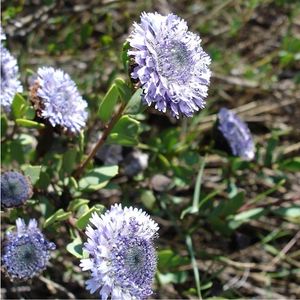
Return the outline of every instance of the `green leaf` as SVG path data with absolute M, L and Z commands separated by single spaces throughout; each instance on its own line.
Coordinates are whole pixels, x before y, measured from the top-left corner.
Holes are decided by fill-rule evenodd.
M 204 196 L 203 197 L 199 202 L 199 210 L 210 200 L 214 198 L 214 197 L 220 193 L 220 191 L 216 190 L 214 190 L 208 194 Z
M 290 207 L 281 207 L 273 211 L 274 213 L 283 217 L 289 221 L 293 223 L 300 224 L 300 206 L 298 205 L 294 205 Z
M 282 170 L 284 170 L 292 172 L 299 172 L 300 170 L 300 156 L 296 157 L 282 161 L 279 165 L 279 168 Z
M 79 229 L 85 229 L 93 212 L 96 212 L 100 214 L 104 212 L 105 211 L 105 207 L 103 205 L 97 204 L 95 205 L 85 213 L 77 220 L 76 225 Z
M 90 210 L 89 206 L 86 204 L 82 204 L 78 209 L 76 215 L 75 215 L 77 219 L 80 219 L 81 217 L 82 216 Z
M 268 140 L 266 152 L 264 163 L 265 166 L 271 166 L 274 160 L 274 151 L 278 144 L 278 138 L 276 135 Z
M 156 199 L 153 193 L 153 191 L 149 190 L 144 190 L 141 195 L 141 200 L 144 205 L 147 209 L 152 209 L 156 201 Z
M 243 205 L 244 201 L 244 192 L 240 192 L 234 196 L 228 200 L 229 201 L 223 202 L 224 206 L 221 213 L 223 217 L 226 217 L 232 214 L 236 213 L 237 210 Z
M 133 146 L 138 144 L 138 132 L 140 123 L 136 120 L 132 118 L 127 115 L 123 115 L 125 116 L 122 116 L 114 127 L 110 135 L 109 136 L 108 141 L 111 143 L 119 144 L 125 146 Z
M 74 177 L 70 176 L 68 178 L 69 182 L 68 180 L 68 186 L 70 189 L 74 189 L 76 190 L 78 189 L 78 185 L 77 181 Z
M 44 224 L 44 228 L 45 228 L 56 222 L 63 221 L 63 220 L 67 220 L 71 214 L 71 212 L 66 212 L 62 209 L 60 209 L 53 214 L 53 215 L 46 219 L 45 223 Z
M 119 96 L 119 92 L 117 86 L 114 84 L 113 84 L 108 91 L 101 102 L 98 113 L 99 116 L 102 121 L 106 122 L 111 118 L 115 107 Z
M 257 219 L 261 216 L 265 214 L 266 210 L 263 208 L 255 208 L 244 212 L 242 212 L 236 215 L 231 217 L 230 220 L 229 224 L 228 224 L 231 229 L 235 229 L 239 227 L 240 225 L 253 219 Z
M 81 206 L 85 204 L 88 204 L 90 201 L 91 200 L 80 198 L 73 200 L 69 203 L 69 205 L 67 209 L 68 211 L 72 211 L 74 212 Z
M 22 169 L 23 169 L 25 175 L 29 177 L 30 177 L 31 183 L 34 185 L 39 180 L 42 166 L 36 166 L 28 165 L 24 165 Z
M 159 153 L 158 156 L 158 158 L 163 166 L 167 169 L 171 168 L 171 163 L 169 161 L 163 154 Z
M 25 162 L 25 156 L 26 156 L 24 152 L 24 148 L 22 144 L 20 139 L 19 138 L 14 140 L 10 143 L 10 150 L 11 160 L 15 160 L 20 164 L 24 164 Z
M 44 218 L 48 218 L 49 217 L 55 212 L 55 208 L 51 200 L 44 196 L 39 196 L 38 199 L 38 201 L 40 208 L 41 213 Z
M 178 272 L 162 274 L 160 273 L 157 274 L 158 278 L 159 281 L 161 285 L 164 285 L 172 283 L 177 284 L 181 284 L 185 283 L 188 278 L 188 273 L 185 271 L 180 271 Z
M 123 79 L 118 78 L 116 79 L 115 80 L 115 84 L 118 90 L 120 97 L 121 95 L 121 100 L 125 102 L 126 103 L 128 103 L 131 98 L 132 94 L 131 90 L 128 86 Z
M 47 170 L 45 171 L 43 170 L 40 174 L 39 179 L 36 185 L 37 188 L 41 189 L 46 190 L 49 185 L 51 181 L 51 179 L 48 173 L 47 174 Z
M 118 173 L 118 166 L 103 166 L 105 167 L 101 167 L 93 169 L 86 174 L 79 182 L 79 188 L 82 190 L 98 190 L 104 187 L 109 183 L 110 179 L 117 175 Z
M 129 101 L 126 107 L 125 112 L 127 114 L 136 114 L 140 112 L 141 103 L 141 99 L 142 89 L 140 88 L 136 90 L 136 91 L 132 96 Z
M 41 123 L 35 121 L 24 119 L 16 119 L 16 123 L 20 126 L 26 127 L 29 128 L 36 128 L 40 129 L 45 127 L 45 125 Z
M 189 261 L 188 257 L 183 257 L 173 252 L 173 250 L 169 249 L 163 249 L 165 250 L 160 250 L 158 253 L 158 268 L 161 272 L 165 272 L 175 269 L 179 266 L 188 264 L 190 262 Z
M 33 120 L 35 117 L 36 113 L 35 109 L 31 106 L 28 106 L 26 110 L 24 115 L 25 119 L 29 120 Z
M 73 241 L 66 246 L 66 250 L 74 256 L 79 259 L 83 258 L 83 246 L 81 238 L 78 235 Z
M 203 173 L 205 165 L 205 157 L 204 157 L 201 163 L 198 173 L 197 177 L 194 191 L 193 200 L 192 206 L 189 207 L 182 212 L 180 217 L 182 220 L 187 213 L 194 214 L 198 213 L 199 209 L 200 193 L 202 178 Z
M 12 104 L 12 112 L 14 119 L 18 119 L 18 118 L 22 117 L 25 112 L 27 108 L 27 104 L 25 99 L 24 99 L 22 95 L 17 93 L 14 98 Z
M 237 221 L 248 221 L 249 219 L 253 219 L 257 218 L 257 216 L 261 215 L 264 210 L 263 208 L 255 208 L 244 212 L 242 212 L 234 216 L 232 220 Z
M 63 177 L 64 176 L 69 175 L 73 171 L 76 164 L 76 161 L 78 150 L 74 148 L 72 149 L 70 149 L 63 154 L 62 161 L 61 172 Z

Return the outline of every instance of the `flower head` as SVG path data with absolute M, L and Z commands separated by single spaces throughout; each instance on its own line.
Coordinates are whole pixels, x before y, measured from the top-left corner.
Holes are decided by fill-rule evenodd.
M 6 112 L 9 112 L 11 109 L 11 105 L 13 101 L 14 97 L 16 93 L 20 93 L 24 90 L 19 79 L 19 71 L 16 59 L 12 56 L 8 50 L 1 44 L 0 46 L 1 58 L 1 95 L 0 97 L 1 101 L 1 105 Z M 3 39 L 3 34 L 5 38 L 5 36 L 1 31 L 1 39 Z
M 53 127 L 58 126 L 71 133 L 79 133 L 81 129 L 85 126 L 87 118 L 87 102 L 83 99 L 79 93 L 75 83 L 70 77 L 70 76 L 59 69 L 55 69 L 51 67 L 43 67 L 38 69 L 37 74 L 37 79 L 35 83 L 31 88 L 32 100 L 39 117 L 48 120 Z
M 218 128 L 229 145 L 233 155 L 241 157 L 248 160 L 252 160 L 255 154 L 254 151 L 255 149 L 251 133 L 246 123 L 245 123 L 235 114 L 231 111 L 223 107 L 218 114 Z
M 199 36 L 189 31 L 186 22 L 174 14 L 170 14 L 163 16 L 157 13 L 141 13 L 141 24 L 134 23 L 134 30 L 128 40 L 130 45 L 133 49 L 129 53 L 134 59 L 135 67 L 131 75 L 133 79 L 138 79 L 142 86 L 143 92 L 143 100 L 150 106 L 153 102 L 157 110 L 164 112 L 169 109 L 174 117 L 179 118 L 180 114 L 190 117 L 200 108 L 204 108 L 205 104 L 204 98 L 207 96 L 208 87 L 211 73 L 208 67 L 211 61 L 209 56 L 205 53 L 200 45 L 201 41 Z
M 21 205 L 32 196 L 32 187 L 29 179 L 20 173 L 15 171 L 10 171 L 8 172 L 4 172 L 1 176 L 1 208 L 17 207 Z
M 54 250 L 56 248 L 55 244 L 46 240 L 37 226 L 37 222 L 34 218 L 30 220 L 27 227 L 23 219 L 20 218 L 16 220 L 17 232 L 8 232 L 6 242 L 4 248 L 3 260 L 3 264 L 8 274 L 12 278 L 18 278 L 24 280 L 29 279 L 38 274 L 45 269 L 50 256 L 50 250 Z
M 144 299 L 152 294 L 152 285 L 153 279 L 156 269 L 156 255 L 153 240 L 157 236 L 158 226 L 144 211 L 129 207 L 122 208 L 122 205 L 114 205 L 105 214 L 100 216 L 94 212 L 90 221 L 94 228 L 89 224 L 86 231 L 89 240 L 85 244 L 85 249 L 89 254 L 89 258 L 81 259 L 81 267 L 85 270 L 91 270 L 92 278 L 87 281 L 87 288 L 92 294 L 99 288 L 101 299 L 107 299 L 111 294 L 111 299 Z

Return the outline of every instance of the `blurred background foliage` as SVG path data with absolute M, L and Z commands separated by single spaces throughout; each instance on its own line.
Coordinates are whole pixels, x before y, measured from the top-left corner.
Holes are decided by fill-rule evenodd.
M 300 298 L 300 282 L 300 142 L 300 5 L 299 1 L 270 0 L 154 1 L 75 1 L 34 0 L 30 1 L 2 1 L 2 25 L 7 35 L 7 46 L 18 59 L 24 85 L 27 89 L 38 67 L 48 65 L 61 68 L 72 76 L 89 105 L 89 120 L 84 135 L 74 138 L 57 135 L 54 143 L 48 145 L 41 135 L 43 125 L 33 120 L 34 115 L 25 94 L 16 96 L 13 105 L 13 121 L 2 114 L 2 169 L 20 169 L 32 179 L 35 194 L 25 207 L 2 213 L 2 234 L 20 216 L 38 218 L 50 240 L 55 241 L 57 249 L 49 267 L 41 277 L 25 283 L 13 282 L 2 276 L 2 298 L 98 298 L 84 290 L 84 282 L 89 275 L 78 268 L 82 239 L 81 232 L 93 211 L 101 212 L 115 202 L 142 207 L 160 224 L 160 237 L 157 242 L 158 266 L 153 298 L 198 298 L 201 292 L 203 298 L 261 298 L 265 299 Z M 163 14 L 173 12 L 186 20 L 191 30 L 200 33 L 204 49 L 211 55 L 213 75 L 206 108 L 191 119 L 175 120 L 150 108 L 137 112 L 129 111 L 107 142 L 124 145 L 121 151 L 122 161 L 112 166 L 103 166 L 103 154 L 96 157 L 93 165 L 78 182 L 71 175 L 75 167 L 96 141 L 111 111 L 99 115 L 99 106 L 109 88 L 117 77 L 128 78 L 122 62 L 122 48 L 134 21 L 138 21 L 141 11 L 157 11 Z M 233 109 L 248 123 L 256 143 L 256 156 L 253 163 L 229 156 L 215 148 L 213 129 L 216 114 L 221 106 Z M 135 148 L 149 155 L 148 167 L 130 175 L 125 170 L 129 162 L 125 159 Z M 106 155 L 113 155 L 111 148 Z

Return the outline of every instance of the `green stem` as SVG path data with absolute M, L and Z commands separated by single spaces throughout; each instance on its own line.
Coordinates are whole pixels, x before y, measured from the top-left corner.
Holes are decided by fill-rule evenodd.
M 74 172 L 73 174 L 74 178 L 79 179 L 81 176 L 85 168 L 88 164 L 91 159 L 93 158 L 99 149 L 105 142 L 110 133 L 114 127 L 115 125 L 121 117 L 126 106 L 126 104 L 122 103 L 118 111 L 111 120 L 105 128 L 101 136 L 98 141 L 94 147 L 85 159 Z
M 194 273 L 195 281 L 198 297 L 200 300 L 202 299 L 201 292 L 201 288 L 200 277 L 198 268 L 193 249 L 192 240 L 190 235 L 187 235 L 186 238 L 186 244 L 190 254 L 192 265 Z

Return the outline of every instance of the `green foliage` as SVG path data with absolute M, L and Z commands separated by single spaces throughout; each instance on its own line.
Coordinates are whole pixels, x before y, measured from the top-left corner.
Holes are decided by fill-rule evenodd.
M 115 81 L 115 84 L 117 88 L 120 95 L 122 101 L 126 103 L 128 103 L 131 98 L 132 94 L 130 87 L 128 87 L 128 86 L 123 79 L 119 78 L 118 77 Z
M 282 170 L 284 170 L 292 172 L 299 172 L 300 170 L 300 157 L 298 156 L 293 158 L 284 160 L 280 162 L 279 167 Z
M 89 171 L 79 182 L 79 188 L 82 190 L 88 190 L 92 191 L 94 190 L 98 190 L 106 186 L 109 182 L 109 180 L 118 174 L 118 166 L 107 166 L 103 167 L 95 168 Z
M 28 106 L 27 105 L 26 101 L 21 94 L 16 94 L 13 100 L 12 107 L 12 113 L 14 118 L 16 119 L 20 118 L 24 115 L 26 111 Z
M 84 229 L 87 225 L 92 214 L 92 213 L 96 212 L 100 214 L 101 213 L 105 210 L 105 207 L 103 205 L 97 204 L 90 209 L 81 215 L 79 219 L 77 220 L 76 225 L 79 229 Z
M 82 247 L 83 247 L 81 238 L 78 235 L 73 241 L 66 246 L 66 250 L 74 256 L 79 259 L 83 258 L 83 251 Z
M 35 166 L 27 165 L 23 165 L 23 170 L 25 175 L 29 177 L 32 184 L 35 185 L 39 179 L 40 178 L 41 166 Z
M 208 217 L 208 220 L 214 229 L 221 232 L 222 234 L 229 235 L 232 233 L 233 226 L 231 221 L 235 221 L 235 217 L 240 214 L 236 214 L 239 208 L 243 205 L 245 200 L 245 196 L 243 192 L 240 192 L 226 200 L 220 201 L 218 205 L 212 209 Z M 244 223 L 250 220 L 244 217 Z M 237 225 L 236 228 L 243 223 L 234 223 Z
M 70 217 L 71 213 L 72 212 L 66 212 L 62 209 L 59 209 L 52 215 L 45 220 L 43 227 L 45 228 L 57 222 L 60 222 L 66 220 Z
M 139 113 L 141 109 L 142 103 L 141 105 L 141 101 L 142 89 L 140 88 L 138 89 L 137 89 L 128 102 L 126 106 L 125 113 L 130 115 L 134 115 Z
M 119 96 L 119 92 L 117 87 L 115 83 L 110 87 L 110 88 L 104 97 L 99 107 L 99 112 L 98 112 L 100 119 L 106 122 L 111 118 Z
M 140 122 L 136 120 L 127 115 L 123 115 L 117 123 L 111 132 L 108 141 L 111 143 L 117 144 L 125 146 L 134 146 L 138 144 L 138 134 Z
M 281 207 L 274 210 L 273 211 L 274 213 L 279 215 L 283 217 L 289 221 L 293 223 L 300 224 L 300 206 L 298 205 L 293 205 L 289 207 Z
M 75 199 L 70 202 L 68 206 L 68 211 L 73 211 L 73 212 L 77 211 L 80 207 L 89 203 L 91 201 L 87 199 L 77 198 L 79 199 Z
M 43 124 L 33 121 L 25 119 L 16 119 L 16 124 L 18 124 L 20 126 L 31 128 L 36 128 L 40 129 L 45 127 L 44 124 Z
M 300 60 L 300 39 L 293 36 L 285 36 L 283 40 L 282 45 L 282 49 L 279 53 L 280 61 L 283 66 L 285 66 Z

